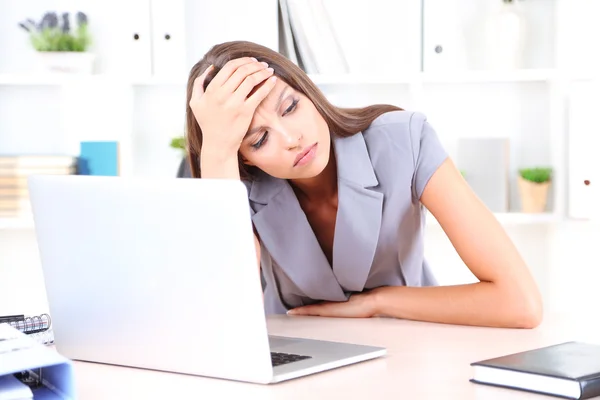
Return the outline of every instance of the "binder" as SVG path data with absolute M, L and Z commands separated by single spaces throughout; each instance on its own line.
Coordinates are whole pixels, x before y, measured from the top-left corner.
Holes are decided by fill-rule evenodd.
M 591 219 L 600 219 L 598 204 L 600 200 L 600 159 L 597 155 L 597 148 L 594 144 L 600 128 L 600 124 L 596 115 L 596 106 L 599 100 L 598 91 L 600 87 L 600 82 L 583 82 L 572 82 L 570 93 L 568 139 L 568 209 L 570 218 L 586 220 Z
M 241 39 L 257 43 L 276 51 L 279 49 L 278 0 L 231 0 L 227 1 L 186 1 L 186 12 L 188 23 L 186 29 L 187 37 L 192 38 L 187 44 L 188 55 L 192 64 L 196 62 L 215 44 L 227 41 Z
M 423 9 L 423 71 L 430 72 L 464 71 L 468 69 L 468 63 L 466 41 L 460 16 L 461 4 L 456 0 L 429 0 L 424 2 Z
M 119 8 L 123 14 L 128 19 L 122 24 L 124 30 L 120 39 L 123 44 L 122 50 L 123 56 L 127 60 L 117 60 L 120 69 L 125 68 L 128 76 L 140 79 L 151 76 L 151 46 L 152 42 L 150 27 L 150 11 L 149 0 L 127 0 L 129 1 L 119 3 Z
M 48 400 L 61 399 L 75 399 L 73 368 L 72 361 L 63 356 L 56 351 L 39 343 L 30 337 L 7 323 L 0 323 L 0 393 L 8 397 L 42 399 Z
M 186 75 L 185 17 L 185 2 L 182 0 L 150 0 L 150 11 L 152 46 L 152 75 L 157 76 L 165 77 L 172 76 L 177 77 Z
M 151 45 L 150 22 L 150 9 L 149 0 L 128 0 L 119 2 L 117 7 L 111 6 L 105 2 L 86 2 L 85 9 L 90 19 L 90 26 L 93 36 L 92 51 L 99 55 L 97 62 L 98 72 L 113 76 L 138 79 L 142 80 L 151 76 Z

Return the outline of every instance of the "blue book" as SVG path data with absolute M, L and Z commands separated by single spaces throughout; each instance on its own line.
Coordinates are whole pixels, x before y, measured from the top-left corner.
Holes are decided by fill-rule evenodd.
M 8 398 L 28 398 L 49 400 L 58 399 L 75 399 L 75 388 L 72 361 L 60 354 L 55 350 L 38 342 L 34 339 L 6 323 L 0 323 L 0 393 Z
M 80 155 L 78 161 L 78 175 L 84 175 L 109 176 L 119 176 L 119 147 L 117 141 L 84 141 L 80 143 Z

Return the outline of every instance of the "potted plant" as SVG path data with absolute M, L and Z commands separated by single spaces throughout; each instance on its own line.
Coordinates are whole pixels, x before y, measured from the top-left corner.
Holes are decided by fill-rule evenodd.
M 537 167 L 533 168 L 524 168 L 519 170 L 518 184 L 521 200 L 522 211 L 528 213 L 540 213 L 545 211 L 551 181 L 552 169 L 545 167 Z
M 21 28 L 28 32 L 31 45 L 37 52 L 45 68 L 52 72 L 60 72 L 89 74 L 93 73 L 93 67 L 95 55 L 88 51 L 91 41 L 91 36 L 88 29 L 89 24 L 87 15 L 82 12 L 75 13 L 75 21 L 71 21 L 71 16 L 67 11 L 59 16 L 56 12 L 46 12 L 38 23 L 31 19 L 18 23 Z
M 182 153 L 182 157 L 186 157 L 185 138 L 182 136 L 178 136 L 171 139 L 170 146 L 172 148 L 178 150 Z
M 183 178 L 184 177 L 191 177 L 191 172 L 188 165 L 186 145 L 185 137 L 181 136 L 176 137 L 172 138 L 170 143 L 170 147 L 177 150 L 181 153 L 181 161 L 179 165 L 177 173 L 177 177 Z

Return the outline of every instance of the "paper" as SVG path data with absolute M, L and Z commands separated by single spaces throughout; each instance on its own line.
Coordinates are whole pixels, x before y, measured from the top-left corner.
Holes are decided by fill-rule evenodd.
M 30 388 L 25 384 L 20 381 L 12 375 L 8 375 L 0 377 L 0 400 L 14 400 L 31 399 L 33 398 L 33 394 Z
M 55 350 L 41 344 L 37 341 L 6 323 L 1 323 L 0 328 L 0 380 L 0 400 L 11 399 L 15 398 L 19 399 L 24 397 L 3 397 L 5 393 L 3 385 L 10 387 L 12 392 L 12 387 L 18 388 L 13 379 L 15 373 L 27 372 L 38 384 L 32 386 L 33 390 L 26 386 L 35 396 L 38 391 L 44 394 L 45 399 L 74 399 L 74 389 L 72 365 L 71 361 L 63 356 Z M 27 394 L 25 398 L 33 398 Z M 14 389 L 18 392 L 24 389 Z M 12 393 L 6 389 L 6 393 Z

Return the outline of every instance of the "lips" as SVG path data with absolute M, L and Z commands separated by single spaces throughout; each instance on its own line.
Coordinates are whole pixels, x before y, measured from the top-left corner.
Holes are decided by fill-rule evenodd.
M 294 166 L 295 166 L 299 163 L 301 159 L 307 155 L 317 144 L 318 143 L 314 143 L 314 144 L 308 147 L 299 153 L 296 157 L 294 162 Z

